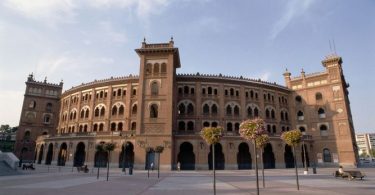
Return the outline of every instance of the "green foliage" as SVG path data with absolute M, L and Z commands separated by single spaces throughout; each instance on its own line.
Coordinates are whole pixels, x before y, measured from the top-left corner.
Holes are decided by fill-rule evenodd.
M 105 150 L 109 152 L 113 151 L 115 148 L 115 144 L 113 143 L 106 143 L 104 147 Z
M 255 119 L 243 121 L 240 125 L 240 127 L 239 132 L 242 137 L 248 140 L 253 140 L 257 138 L 259 136 L 263 134 L 264 134 L 264 122 L 262 119 L 258 118 Z
M 101 144 L 97 144 L 96 147 L 95 146 L 97 152 L 104 152 L 105 151 L 104 147 L 104 143 L 99 143 Z
M 259 135 L 255 140 L 256 140 L 256 147 L 259 149 L 264 147 L 269 141 L 269 136 L 266 134 L 261 134 L 263 135 Z
M 293 146 L 293 147 L 298 145 L 301 141 L 302 137 L 302 133 L 298 130 L 290 130 L 292 131 L 287 131 L 282 134 L 281 137 L 284 141 L 286 143 L 291 146 Z
M 155 151 L 157 153 L 162 153 L 164 149 L 164 147 L 162 146 L 156 146 Z
M 223 128 L 221 127 L 206 127 L 201 130 L 201 136 L 206 142 L 210 144 L 214 144 L 220 142 L 221 136 L 222 138 L 222 134 Z

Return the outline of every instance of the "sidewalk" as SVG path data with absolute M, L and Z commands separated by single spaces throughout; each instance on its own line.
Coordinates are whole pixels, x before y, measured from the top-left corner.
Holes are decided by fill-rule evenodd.
M 25 194 L 32 195 L 48 194 L 59 195 L 67 194 L 92 195 L 113 194 L 136 195 L 198 195 L 213 194 L 213 180 L 211 171 L 161 171 L 160 178 L 157 178 L 157 170 L 150 171 L 150 178 L 147 178 L 147 171 L 134 170 L 134 175 L 124 175 L 120 169 L 113 169 L 110 173 L 109 181 L 106 181 L 106 169 L 102 168 L 100 171 L 100 177 L 98 181 L 96 178 L 96 171 L 88 173 L 77 173 L 76 170 L 72 172 L 67 169 L 63 172 L 37 173 L 39 172 L 31 173 L 27 175 L 9 176 L 0 177 L 0 194 L 11 195 L 21 195 Z M 294 169 L 275 169 L 265 170 L 265 182 L 266 188 L 262 188 L 262 183 L 261 170 L 259 173 L 260 194 L 273 194 L 277 195 L 286 194 L 290 195 L 295 194 L 314 194 L 318 195 L 359 194 L 363 195 L 375 193 L 375 169 L 367 169 L 361 169 L 368 176 L 362 181 L 360 180 L 350 181 L 332 176 L 333 169 L 318 169 L 318 174 L 303 175 L 303 169 L 299 170 L 300 191 L 297 190 Z M 217 171 L 217 194 L 256 194 L 256 188 L 255 171 L 251 170 L 229 171 Z

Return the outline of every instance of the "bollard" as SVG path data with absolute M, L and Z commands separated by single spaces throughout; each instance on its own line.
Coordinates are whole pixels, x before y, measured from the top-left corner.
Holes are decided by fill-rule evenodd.
M 313 174 L 317 174 L 316 167 L 314 165 L 313 170 Z

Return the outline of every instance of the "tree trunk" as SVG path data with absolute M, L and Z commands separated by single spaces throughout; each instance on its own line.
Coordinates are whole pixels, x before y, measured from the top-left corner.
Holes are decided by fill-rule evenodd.
M 258 171 L 258 167 L 257 152 L 256 145 L 256 141 L 254 138 L 254 149 L 255 159 L 255 163 L 256 179 L 257 195 L 259 195 L 259 184 Z
M 212 154 L 213 152 L 212 157 L 212 158 L 213 163 L 212 161 L 213 166 L 212 164 L 213 168 L 213 181 L 214 195 L 216 195 L 216 182 L 215 167 L 215 144 L 216 143 L 212 144 Z
M 299 189 L 299 181 L 297 167 L 296 159 L 297 155 L 295 155 L 295 147 L 294 145 L 292 149 L 293 149 L 294 162 L 295 170 L 296 177 L 297 189 L 298 191 Z

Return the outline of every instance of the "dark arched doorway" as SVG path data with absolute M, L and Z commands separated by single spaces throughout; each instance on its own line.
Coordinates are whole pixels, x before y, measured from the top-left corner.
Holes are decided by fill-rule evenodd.
M 40 148 L 38 156 L 38 160 L 37 163 L 40 164 L 41 164 L 42 158 L 43 160 L 44 148 L 44 144 L 42 144 Z
M 244 169 L 251 169 L 252 165 L 252 161 L 250 151 L 249 153 L 249 148 L 248 144 L 243 142 L 243 143 L 240 144 L 238 148 L 237 159 L 238 168 L 239 170 Z
M 73 166 L 79 167 L 84 165 L 86 153 L 85 150 L 85 144 L 83 142 L 79 142 L 76 147 L 76 151 L 74 157 L 74 162 Z
M 57 165 L 60 166 L 65 166 L 65 164 L 67 156 L 67 145 L 65 142 L 61 144 L 59 153 L 58 157 L 58 161 Z
M 145 170 L 151 169 L 155 169 L 154 168 L 156 164 L 155 163 L 155 151 L 152 149 L 146 151 L 146 155 Z
M 125 167 L 128 168 L 131 166 L 132 167 L 134 163 L 134 147 L 132 143 L 130 142 L 126 142 L 125 153 L 125 159 L 123 158 L 124 156 L 124 145 L 122 145 L 122 149 L 120 154 L 119 157 L 119 168 L 122 168 L 124 163 L 125 163 Z M 125 161 L 125 162 L 123 161 L 124 159 Z
M 180 145 L 180 152 L 179 152 L 177 160 L 180 164 L 180 169 L 183 170 L 195 170 L 195 155 L 193 151 L 193 146 L 192 144 L 188 142 L 185 142 Z
M 94 167 L 106 167 L 107 165 L 108 157 L 108 153 L 104 151 L 97 151 L 95 152 L 94 163 Z
M 51 165 L 51 163 L 53 156 L 53 145 L 51 142 L 48 147 L 48 148 L 45 164 L 47 165 Z
M 225 160 L 224 155 L 222 151 L 222 145 L 220 143 L 216 143 L 215 146 L 215 169 L 218 170 L 224 170 L 225 166 Z M 212 170 L 212 144 L 210 147 L 210 151 L 208 155 L 208 159 L 209 169 Z
M 275 168 L 275 159 L 273 151 L 272 146 L 269 142 L 264 148 L 263 155 L 263 164 L 265 169 L 271 169 Z
M 294 168 L 294 159 L 292 149 L 289 145 L 285 145 L 284 157 L 285 165 L 286 168 Z
M 307 167 L 310 167 L 309 157 L 306 144 L 304 144 L 301 148 L 301 153 L 302 159 L 301 157 L 303 166 L 305 166 L 305 155 L 306 157 L 306 161 Z

